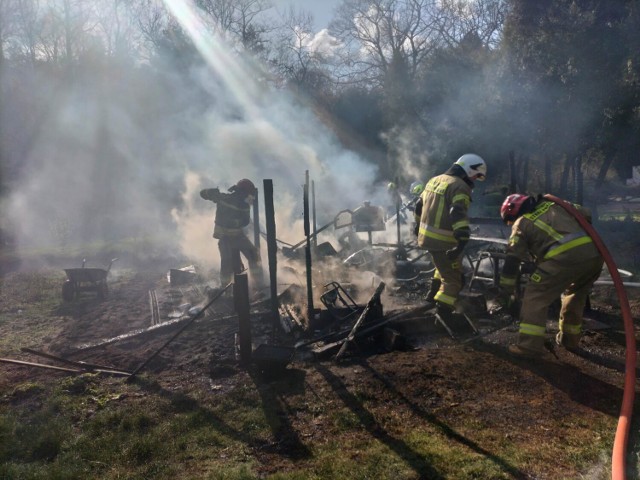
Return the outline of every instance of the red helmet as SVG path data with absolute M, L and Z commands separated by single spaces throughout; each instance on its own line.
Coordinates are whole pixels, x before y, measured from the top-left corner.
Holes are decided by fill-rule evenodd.
M 255 195 L 256 191 L 256 188 L 252 181 L 245 179 L 241 179 L 236 183 L 234 190 L 242 193 L 246 195 Z
M 500 213 L 501 217 L 505 223 L 514 222 L 521 214 L 525 213 L 522 208 L 532 197 L 522 194 L 512 194 L 506 197 L 500 209 Z

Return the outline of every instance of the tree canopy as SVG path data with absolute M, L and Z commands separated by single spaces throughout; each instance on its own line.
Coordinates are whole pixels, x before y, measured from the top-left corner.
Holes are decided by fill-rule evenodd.
M 208 158 L 240 157 L 250 162 L 274 165 L 286 155 L 305 157 L 310 164 L 349 153 L 324 153 L 317 130 L 297 120 L 295 138 L 286 123 L 293 120 L 288 111 L 307 112 L 330 129 L 343 146 L 376 168 L 370 182 L 396 178 L 407 184 L 440 171 L 465 152 L 482 154 L 489 166 L 487 187 L 509 184 L 515 167 L 519 189 L 565 194 L 577 161 L 595 188 L 624 183 L 640 160 L 640 12 L 637 3 L 623 0 L 342 0 L 327 29 L 315 29 L 310 13 L 292 8 L 281 12 L 265 0 L 0 0 L 0 148 L 2 197 L 35 171 L 72 167 L 95 179 L 92 192 L 71 195 L 79 203 L 91 194 L 93 214 L 118 201 L 108 187 L 110 180 L 129 185 L 131 198 L 153 197 L 164 209 L 182 201 L 178 193 L 166 194 L 188 169 L 199 170 Z M 228 145 L 218 138 L 219 132 L 236 132 L 240 124 L 251 125 L 252 136 Z M 181 173 L 174 170 L 176 157 L 184 158 Z M 35 195 L 45 187 L 32 184 Z M 82 167 L 72 159 L 85 159 Z

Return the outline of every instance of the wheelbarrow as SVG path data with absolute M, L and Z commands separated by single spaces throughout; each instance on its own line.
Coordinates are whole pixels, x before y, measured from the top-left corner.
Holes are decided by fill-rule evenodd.
M 64 269 L 68 279 L 63 283 L 62 290 L 62 297 L 65 302 L 69 302 L 78 297 L 81 292 L 96 292 L 98 299 L 105 299 L 108 293 L 107 277 L 112 264 L 118 258 L 113 258 L 106 269 L 100 268 L 85 268 L 86 259 L 83 259 L 81 268 Z

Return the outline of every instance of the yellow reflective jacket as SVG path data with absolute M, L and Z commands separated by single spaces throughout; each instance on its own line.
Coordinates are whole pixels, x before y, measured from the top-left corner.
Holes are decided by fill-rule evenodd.
M 562 259 L 576 258 L 576 260 L 594 258 L 600 255 L 592 240 L 580 226 L 577 220 L 561 207 L 550 201 L 542 201 L 535 207 L 534 211 L 521 216 L 516 221 L 513 226 L 506 255 L 513 255 L 521 260 L 525 260 L 531 256 L 538 264 L 551 258 Z M 578 205 L 573 205 L 585 216 L 590 220 L 590 214 L 588 210 Z
M 468 209 L 470 205 L 472 189 L 470 183 L 460 176 L 448 172 L 429 179 L 421 196 L 421 208 L 415 213 L 419 213 L 418 245 L 428 250 L 437 251 L 447 250 L 456 246 L 459 241 L 467 242 L 469 238 L 469 226 Z
M 560 206 L 550 201 L 543 201 L 538 203 L 533 211 L 518 218 L 513 225 L 506 253 L 507 257 L 500 280 L 501 287 L 509 289 L 516 285 L 517 267 L 512 258 L 522 261 L 533 259 L 537 265 L 552 259 L 565 263 L 569 265 L 597 257 L 601 255 L 590 237 L 582 228 L 576 219 Z M 591 217 L 589 210 L 579 205 L 573 206 L 590 221 Z

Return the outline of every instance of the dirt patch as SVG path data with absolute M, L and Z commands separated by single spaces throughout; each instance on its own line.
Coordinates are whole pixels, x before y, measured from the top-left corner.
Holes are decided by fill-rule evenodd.
M 166 347 L 144 369 L 143 376 L 152 378 L 166 391 L 202 395 L 228 390 L 241 383 L 254 384 L 265 402 L 281 405 L 279 423 L 274 427 L 273 440 L 250 445 L 261 475 L 303 468 L 311 444 L 328 441 L 338 433 L 322 412 L 335 407 L 348 408 L 359 426 L 353 434 L 383 442 L 416 472 L 430 472 L 430 464 L 408 444 L 397 439 L 396 431 L 409 425 L 438 432 L 468 449 L 469 455 L 487 456 L 512 478 L 552 479 L 573 478 L 585 474 L 565 465 L 557 451 L 567 445 L 593 442 L 592 425 L 616 424 L 623 392 L 624 330 L 610 287 L 599 287 L 594 294 L 581 356 L 552 346 L 557 324 L 549 321 L 548 353 L 539 361 L 515 360 L 505 352 L 517 334 L 515 323 L 484 325 L 479 335 L 467 333 L 454 340 L 427 315 L 393 324 L 406 340 L 403 350 L 386 351 L 379 338 L 359 341 L 350 348 L 342 363 L 333 362 L 332 354 L 320 359 L 300 352 L 286 370 L 270 376 L 252 366 L 244 368 L 238 360 L 235 339 L 238 328 L 231 295 L 224 295 L 203 315 L 167 345 L 167 341 L 185 324 L 179 315 L 216 294 L 203 285 L 169 286 L 165 271 L 137 269 L 110 279 L 110 293 L 105 301 L 88 295 L 75 301 L 58 303 L 47 312 L 56 328 L 40 337 L 21 338 L 11 351 L 13 358 L 48 363 L 18 349 L 24 346 L 81 361 L 132 371 L 162 347 Z M 67 374 L 3 363 L 0 387 L 6 392 L 25 382 L 52 383 Z M 267 303 L 252 304 L 252 324 L 255 344 L 274 337 Z M 532 445 L 547 446 L 536 450 L 539 457 L 518 468 L 502 459 L 501 449 Z M 10 289 L 17 298 L 8 298 L 6 288 L 2 294 L 4 322 L 0 327 L 0 335 L 9 332 L 20 319 L 9 305 L 21 303 L 20 289 Z M 418 300 L 419 292 L 390 287 L 382 302 L 398 307 Z M 155 327 L 150 303 L 150 292 L 154 292 L 162 321 Z M 634 290 L 628 291 L 635 320 L 640 314 L 640 299 Z M 3 282 L 25 282 L 19 272 L 4 275 Z

